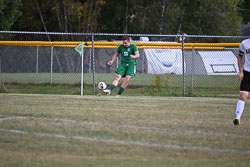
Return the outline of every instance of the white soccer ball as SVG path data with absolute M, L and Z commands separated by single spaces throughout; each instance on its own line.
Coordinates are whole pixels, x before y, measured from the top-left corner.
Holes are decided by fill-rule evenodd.
M 101 90 L 106 89 L 107 86 L 105 82 L 99 82 L 98 84 L 98 88 Z

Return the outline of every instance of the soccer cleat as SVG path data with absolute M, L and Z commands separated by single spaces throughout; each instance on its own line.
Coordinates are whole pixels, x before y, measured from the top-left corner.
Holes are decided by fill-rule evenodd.
M 240 120 L 238 119 L 234 119 L 233 123 L 235 124 L 233 125 L 239 125 L 240 124 Z
M 105 95 L 110 95 L 111 94 L 111 90 L 107 89 L 102 91 L 105 93 L 107 94 Z
M 116 94 L 115 97 L 120 97 L 120 95 L 118 94 Z

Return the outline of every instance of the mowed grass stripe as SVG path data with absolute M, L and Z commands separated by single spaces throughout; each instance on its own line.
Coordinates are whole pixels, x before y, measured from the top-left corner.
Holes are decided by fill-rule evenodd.
M 31 120 L 37 120 L 46 121 L 61 122 L 70 124 L 89 125 L 93 125 L 103 127 L 103 126 L 112 128 L 113 127 L 117 127 L 125 129 L 136 129 L 148 131 L 156 131 L 160 133 L 165 133 L 170 132 L 180 134 L 192 135 L 196 134 L 201 135 L 214 135 L 228 137 L 234 137 L 250 139 L 250 136 L 240 136 L 239 134 L 225 133 L 217 133 L 213 131 L 204 131 L 197 129 L 198 130 L 182 129 L 183 130 L 178 129 L 166 128 L 150 127 L 134 125 L 124 124 L 119 125 L 111 124 L 105 124 L 101 122 L 95 122 L 79 121 L 66 119 L 56 118 L 37 117 L 25 116 L 20 116 L 2 115 L 0 113 L 0 122 L 4 121 L 17 120 L 24 120 L 22 119 Z
M 65 139 L 75 139 L 87 141 L 100 142 L 114 144 L 129 145 L 133 145 L 145 147 L 156 147 L 169 149 L 186 150 L 197 150 L 201 151 L 218 152 L 239 152 L 241 151 L 227 149 L 223 150 L 224 149 L 213 149 L 205 147 L 184 147 L 176 145 L 165 145 L 154 143 L 147 143 L 132 141 L 122 141 L 111 139 L 92 138 L 80 136 L 67 136 L 60 134 L 51 134 L 36 132 L 30 134 L 35 135 L 45 137 L 51 137 Z M 1 129 L 0 127 L 0 131 L 12 133 L 25 134 L 29 134 L 28 132 L 18 130 L 8 129 Z M 250 154 L 250 151 L 246 150 L 248 151 L 241 152 L 244 153 Z
M 111 96 L 96 96 L 42 95 L 0 94 L 0 136 L 0 166 L 98 166 L 115 166 L 119 167 L 126 166 L 218 166 L 246 166 L 250 163 L 249 154 L 250 147 L 249 143 L 250 131 L 250 115 L 249 110 L 250 104 L 248 100 L 240 126 L 234 126 L 232 122 L 235 115 L 235 106 L 238 99 L 226 98 L 198 98 L 168 97 L 122 96 L 118 98 Z

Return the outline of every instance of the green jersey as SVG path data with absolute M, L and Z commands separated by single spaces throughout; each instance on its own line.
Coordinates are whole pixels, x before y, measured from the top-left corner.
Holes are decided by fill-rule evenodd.
M 138 51 L 138 47 L 134 44 L 130 44 L 130 46 L 128 47 L 124 47 L 124 46 L 122 43 L 117 49 L 117 53 L 120 53 L 121 57 L 121 64 L 127 64 L 129 63 L 136 64 L 136 59 L 132 59 L 131 60 L 130 55 L 135 55 L 135 52 Z

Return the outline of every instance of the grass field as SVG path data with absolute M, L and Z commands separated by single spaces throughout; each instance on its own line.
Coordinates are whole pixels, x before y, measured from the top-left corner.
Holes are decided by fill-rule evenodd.
M 240 85 L 236 75 L 194 75 L 194 85 L 198 87 L 203 87 L 201 86 L 210 87 L 234 87 Z M 50 73 L 2 73 L 1 75 L 3 82 L 26 83 L 35 83 L 33 84 L 40 83 L 50 83 Z M 52 73 L 52 82 L 56 84 L 79 84 L 81 81 L 81 74 L 77 73 Z M 149 86 L 155 83 L 155 74 L 137 74 L 135 78 L 130 81 L 130 85 Z M 182 81 L 183 77 L 182 75 L 168 74 L 166 75 L 162 74 L 161 82 L 169 82 L 170 86 L 182 86 Z M 105 81 L 103 82 L 110 83 L 114 78 L 116 73 L 96 73 L 95 78 L 96 82 Z M 84 73 L 84 84 L 93 84 L 93 73 Z M 185 77 L 188 85 L 191 81 L 191 75 L 186 75 Z M 167 81 L 166 79 L 167 76 Z
M 73 95 L 80 94 L 80 81 L 81 75 L 74 73 L 53 73 L 53 77 L 52 84 L 55 87 L 50 87 L 50 73 L 2 73 L 1 76 L 2 82 L 6 87 L 10 93 L 22 93 L 57 94 L 69 94 Z M 137 76 L 130 81 L 128 89 L 124 92 L 128 95 L 140 95 L 147 96 L 145 95 L 168 96 L 183 96 L 183 79 L 182 75 L 166 74 L 168 75 L 141 74 L 137 74 Z M 238 95 L 240 83 L 236 75 L 226 76 L 218 75 L 213 76 L 209 75 L 195 75 L 193 78 L 193 89 L 192 86 L 192 78 L 189 74 L 185 76 L 186 96 L 227 96 Z M 84 93 L 87 95 L 93 95 L 93 76 L 90 72 L 84 75 Z M 111 73 L 95 73 L 95 80 L 96 84 L 101 81 L 103 81 L 108 84 L 110 84 L 114 78 L 115 74 Z
M 237 98 L 165 97 L 135 96 L 123 96 L 119 98 L 112 96 L 82 96 L 62 95 L 0 94 L 0 166 L 37 167 L 44 166 L 63 167 L 70 166 L 135 167 L 161 167 L 166 166 L 177 167 L 181 166 L 194 167 L 206 166 L 211 167 L 234 167 L 249 166 L 250 162 L 250 102 L 246 103 L 245 111 L 240 125 L 236 127 L 232 122 Z

